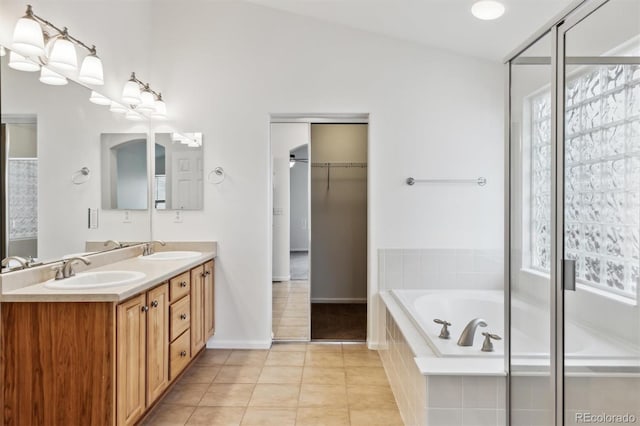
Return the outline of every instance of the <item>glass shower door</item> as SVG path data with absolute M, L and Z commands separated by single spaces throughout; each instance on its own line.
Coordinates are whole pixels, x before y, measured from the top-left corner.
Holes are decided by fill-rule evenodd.
M 558 135 L 559 197 L 564 206 L 559 205 L 558 225 L 562 230 L 557 239 L 558 262 L 563 291 L 558 298 L 564 319 L 557 333 L 565 339 L 559 343 L 565 348 L 560 359 L 564 372 L 564 424 L 640 424 L 640 335 L 639 280 L 640 256 L 639 241 L 640 219 L 640 1 L 609 0 L 596 9 L 577 14 L 558 27 L 559 49 L 562 59 L 558 67 L 559 79 L 562 83 L 558 105 L 560 127 Z

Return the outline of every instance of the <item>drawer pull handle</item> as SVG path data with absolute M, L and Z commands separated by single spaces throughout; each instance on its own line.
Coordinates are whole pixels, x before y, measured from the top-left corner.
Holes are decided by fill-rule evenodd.
M 151 306 L 155 308 L 157 308 L 159 304 L 157 300 L 153 300 L 155 301 L 152 301 Z
M 142 306 L 141 310 L 143 311 L 141 312 L 147 312 L 149 311 L 149 307 L 145 305 L 146 306 Z
M 207 270 L 206 272 L 205 270 L 205 276 L 207 276 L 211 274 L 211 272 Z
M 187 282 L 185 281 L 181 281 L 179 284 L 179 286 L 184 288 L 185 287 L 187 286 Z
M 206 275 L 205 273 L 201 273 L 200 275 L 203 279 Z
M 180 357 L 186 357 L 187 355 L 186 351 L 181 351 L 180 353 Z
M 185 320 L 187 319 L 187 315 L 188 314 L 184 313 L 180 315 L 180 319 Z

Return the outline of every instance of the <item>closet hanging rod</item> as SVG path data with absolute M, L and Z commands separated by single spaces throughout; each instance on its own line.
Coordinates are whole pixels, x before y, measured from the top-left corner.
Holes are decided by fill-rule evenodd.
M 313 167 L 329 167 L 333 168 L 333 167 L 356 168 L 366 168 L 368 163 L 360 162 L 314 162 L 310 165 Z
M 411 186 L 417 183 L 443 183 L 447 184 L 460 183 L 471 183 L 476 184 L 479 186 L 485 186 L 487 183 L 487 179 L 484 177 L 479 177 L 475 179 L 416 179 L 412 177 L 406 179 L 407 185 Z

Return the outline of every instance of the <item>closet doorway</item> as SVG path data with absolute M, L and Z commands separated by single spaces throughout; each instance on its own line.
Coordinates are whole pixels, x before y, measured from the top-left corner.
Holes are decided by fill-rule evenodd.
M 322 117 L 314 119 L 289 116 L 272 118 L 270 133 L 271 138 L 273 215 L 272 220 L 272 323 L 273 339 L 279 341 L 365 341 L 367 329 L 367 171 L 368 120 L 366 116 L 333 118 Z

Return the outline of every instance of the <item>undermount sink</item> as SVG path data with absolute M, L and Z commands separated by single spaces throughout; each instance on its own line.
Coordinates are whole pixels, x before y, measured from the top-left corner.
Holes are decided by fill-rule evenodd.
M 58 280 L 49 280 L 43 285 L 48 288 L 59 289 L 68 289 L 73 290 L 91 288 L 112 287 L 132 284 L 143 279 L 146 275 L 144 273 L 135 271 L 98 271 L 94 272 L 77 273 L 75 276 Z
M 162 252 L 157 252 L 146 256 L 142 255 L 138 258 L 145 260 L 184 260 L 194 258 L 201 256 L 202 252 L 192 251 L 164 251 Z

